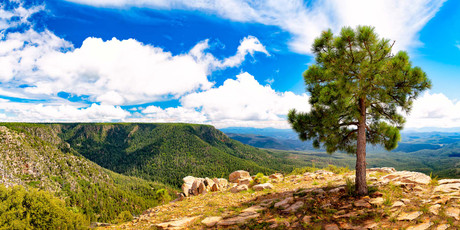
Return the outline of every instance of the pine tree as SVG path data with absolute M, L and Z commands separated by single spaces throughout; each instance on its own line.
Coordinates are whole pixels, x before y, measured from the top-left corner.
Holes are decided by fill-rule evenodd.
M 301 113 L 292 108 L 288 115 L 288 120 L 294 130 L 299 133 L 300 140 L 313 140 L 314 147 L 319 148 L 322 144 L 328 153 L 339 151 L 356 154 L 356 190 L 359 195 L 367 195 L 366 174 L 366 141 L 374 145 L 381 144 L 388 150 L 396 149 L 405 120 L 400 111 L 408 113 L 411 109 L 412 101 L 423 91 L 431 87 L 430 81 L 420 67 L 413 67 L 406 52 L 400 50 L 395 56 L 391 52 L 394 43 L 387 39 L 381 38 L 376 34 L 373 27 L 367 26 L 358 26 L 355 31 L 349 27 L 343 27 L 339 36 L 334 36 L 331 30 L 325 31 L 314 42 L 312 50 L 315 55 L 316 64 L 310 65 L 303 75 L 310 96 L 311 111 L 307 113 Z

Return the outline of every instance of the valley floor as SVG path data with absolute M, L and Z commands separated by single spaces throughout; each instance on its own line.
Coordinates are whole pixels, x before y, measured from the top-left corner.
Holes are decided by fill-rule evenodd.
M 218 229 L 224 228 L 237 229 L 413 229 L 460 229 L 460 180 L 456 179 L 438 181 L 420 173 L 392 171 L 378 169 L 367 173 L 371 192 L 369 196 L 360 198 L 353 196 L 353 185 L 350 183 L 354 172 L 336 174 L 322 170 L 312 173 L 306 173 L 302 175 L 290 175 L 279 181 L 272 181 L 273 189 L 258 191 L 249 190 L 237 193 L 224 192 L 210 192 L 206 194 L 187 198 L 150 209 L 134 221 L 115 226 L 105 227 L 111 229 L 203 229 L 207 228 Z

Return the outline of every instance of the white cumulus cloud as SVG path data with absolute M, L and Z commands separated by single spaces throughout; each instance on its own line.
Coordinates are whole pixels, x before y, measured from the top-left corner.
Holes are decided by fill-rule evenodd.
M 407 117 L 407 122 L 405 126 L 408 128 L 437 127 L 439 128 L 460 127 L 460 102 L 450 99 L 441 93 L 426 93 L 416 100 L 413 105 L 413 109 Z
M 1 117 L 3 121 L 38 122 L 101 122 L 122 121 L 131 114 L 118 106 L 91 104 L 90 106 L 74 105 L 66 103 L 40 103 L 40 104 L 12 102 L 7 100 L 0 100 L 0 111 L 4 111 Z
M 129 7 L 145 7 L 164 10 L 172 9 L 195 10 L 211 13 L 223 18 L 240 22 L 252 22 L 277 26 L 291 34 L 292 38 L 289 45 L 295 51 L 301 53 L 310 53 L 311 45 L 315 37 L 319 36 L 321 31 L 331 27 L 337 33 L 342 26 L 371 25 L 375 26 L 378 33 L 382 36 L 397 41 L 395 49 L 407 49 L 419 44 L 418 33 L 423 27 L 436 13 L 446 0 L 372 0 L 318 0 L 307 3 L 301 0 L 288 0 L 284 1 L 274 0 L 255 1 L 247 0 L 199 0 L 195 1 L 179 0 L 142 0 L 138 1 L 124 0 L 104 0 L 100 1 L 84 0 L 68 0 L 68 1 L 100 7 L 114 7 L 118 8 Z
M 243 39 L 235 55 L 222 60 L 217 59 L 206 50 L 209 48 L 208 41 L 201 42 L 188 53 L 176 55 L 154 46 L 141 43 L 133 39 L 123 40 L 114 39 L 105 41 L 99 38 L 86 38 L 80 48 L 73 48 L 71 44 L 47 31 L 40 33 L 30 30 L 25 33 L 10 33 L 4 41 L 0 41 L 0 81 L 12 84 L 26 84 L 32 86 L 20 89 L 24 95 L 40 95 L 55 96 L 58 92 L 63 91 L 80 96 L 89 96 L 92 101 L 115 105 L 137 104 L 149 102 L 168 97 L 177 98 L 192 91 L 209 89 L 214 83 L 208 80 L 208 76 L 212 71 L 240 65 L 247 55 L 252 55 L 256 52 L 261 52 L 269 55 L 257 38 L 250 36 Z
M 288 127 L 285 116 L 292 107 L 302 111 L 309 111 L 308 98 L 307 94 L 297 95 L 291 92 L 277 92 L 268 85 L 266 86 L 260 85 L 258 81 L 254 79 L 254 77 L 248 73 L 241 73 L 235 79 L 227 79 L 221 86 L 202 92 L 197 92 L 186 95 L 180 99 L 183 107 L 191 109 L 192 108 L 200 109 L 201 112 L 206 115 L 210 122 L 218 126 L 238 126 L 242 125 L 246 126 L 250 124 L 255 126 L 278 127 Z

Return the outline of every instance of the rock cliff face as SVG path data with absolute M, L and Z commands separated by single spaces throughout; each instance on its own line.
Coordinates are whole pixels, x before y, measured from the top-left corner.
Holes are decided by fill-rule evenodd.
M 227 190 L 214 192 L 188 197 L 183 200 L 150 209 L 137 219 L 131 222 L 120 225 L 119 229 L 136 229 L 154 226 L 160 229 L 183 229 L 187 228 L 196 229 L 208 228 L 219 229 L 223 228 L 262 229 L 416 229 L 460 229 L 460 179 L 433 180 L 423 173 L 404 171 L 397 171 L 393 168 L 374 168 L 367 171 L 367 177 L 371 191 L 369 196 L 361 197 L 354 196 L 353 186 L 350 182 L 354 172 L 338 174 L 323 170 L 299 175 L 291 175 L 284 177 L 280 175 L 270 175 L 272 186 L 264 190 L 251 189 L 235 193 L 231 190 L 242 185 L 237 183 L 230 183 Z M 230 174 L 229 181 L 240 182 L 241 176 L 247 174 L 241 171 Z

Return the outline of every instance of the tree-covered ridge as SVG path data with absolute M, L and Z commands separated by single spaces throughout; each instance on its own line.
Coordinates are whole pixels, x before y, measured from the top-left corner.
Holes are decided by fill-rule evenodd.
M 147 181 L 138 178 L 125 176 L 109 171 L 90 161 L 77 153 L 66 143 L 59 138 L 60 131 L 57 127 L 43 124 L 18 124 L 11 123 L 0 125 L 0 171 L 2 175 L 2 183 L 8 186 L 21 185 L 28 188 L 32 187 L 48 191 L 63 199 L 67 206 L 85 215 L 92 221 L 112 222 L 122 211 L 128 211 L 133 214 L 139 214 L 145 209 L 156 205 L 161 202 L 163 198 L 157 191 L 167 187 L 161 184 Z
M 201 177 L 223 177 L 236 170 L 242 169 L 254 173 L 260 172 L 269 173 L 276 171 L 289 171 L 299 163 L 286 159 L 279 155 L 274 155 L 267 152 L 241 143 L 229 138 L 223 133 L 211 126 L 205 125 L 179 124 L 119 124 L 105 124 L 56 124 L 51 126 L 60 128 L 60 136 L 77 152 L 104 167 L 119 173 L 139 177 L 153 181 L 158 181 L 178 187 L 182 183 L 181 178 L 190 175 Z

